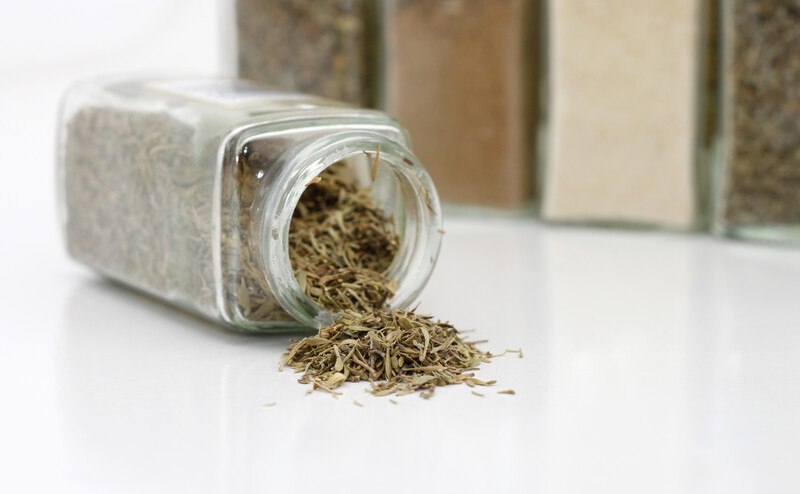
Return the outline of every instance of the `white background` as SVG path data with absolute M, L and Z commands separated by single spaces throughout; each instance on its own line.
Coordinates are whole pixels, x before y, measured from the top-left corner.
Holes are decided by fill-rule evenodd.
M 66 258 L 59 235 L 54 196 L 54 134 L 58 100 L 69 81 L 93 74 L 124 71 L 216 72 L 220 67 L 218 6 L 214 0 L 159 2 L 152 0 L 6 2 L 0 21 L 0 267 L 0 492 L 119 493 L 388 492 L 800 492 L 800 250 L 745 245 L 696 236 L 543 227 L 531 221 L 505 218 L 449 218 L 440 264 L 422 299 L 424 309 L 490 340 L 486 349 L 523 348 L 525 358 L 501 358 L 483 369 L 480 376 L 500 382 L 481 399 L 462 386 L 439 390 L 431 401 L 408 395 L 395 404 L 365 394 L 361 385 L 347 385 L 338 401 L 319 393 L 308 397 L 290 372 L 278 373 L 275 365 L 288 337 L 248 337 L 230 334 L 102 280 Z M 515 388 L 517 396 L 496 395 L 496 389 Z

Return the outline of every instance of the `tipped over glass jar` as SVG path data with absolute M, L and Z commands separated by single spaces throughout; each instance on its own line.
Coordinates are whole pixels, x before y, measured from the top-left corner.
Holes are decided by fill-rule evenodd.
M 70 256 L 109 277 L 238 330 L 262 331 L 301 326 L 314 326 L 330 321 L 333 314 L 306 295 L 293 269 L 289 253 L 289 234 L 294 211 L 303 193 L 323 171 L 337 163 L 347 168 L 350 179 L 369 189 L 372 200 L 393 224 L 400 240 L 385 275 L 393 285 L 389 307 L 406 308 L 416 299 L 431 274 L 439 252 L 441 215 L 437 193 L 427 173 L 411 151 L 405 131 L 387 115 L 297 93 L 275 90 L 239 80 L 206 79 L 202 80 L 160 80 L 96 81 L 76 85 L 67 93 L 61 109 L 58 165 L 61 218 Z

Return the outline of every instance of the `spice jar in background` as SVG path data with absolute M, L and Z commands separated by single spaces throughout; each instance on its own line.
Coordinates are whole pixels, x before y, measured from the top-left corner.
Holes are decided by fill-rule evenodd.
M 351 103 L 360 106 L 375 107 L 378 47 L 377 42 L 378 2 L 371 0 L 231 0 L 234 4 L 235 53 L 229 53 L 230 59 L 237 60 L 239 77 Z
M 704 103 L 705 61 L 708 50 L 706 4 L 701 0 L 660 0 L 649 2 L 637 0 L 611 0 L 600 2 L 581 0 L 557 0 L 548 3 L 545 29 L 548 34 L 543 115 L 544 149 L 540 172 L 541 215 L 547 220 L 559 222 L 641 225 L 683 230 L 702 226 L 706 166 L 702 147 L 705 120 L 708 114 Z
M 716 195 L 714 229 L 716 233 L 746 239 L 800 243 L 800 93 L 800 3 L 794 0 L 732 0 L 723 3 L 723 16 L 721 121 L 715 177 Z
M 532 191 L 533 134 L 531 130 L 533 115 L 535 55 L 533 35 L 535 31 L 538 0 L 388 0 L 383 3 L 383 82 L 384 109 L 398 118 L 409 131 L 417 153 L 426 164 L 445 202 L 518 209 L 528 201 Z
M 441 216 L 436 192 L 428 176 L 409 149 L 405 131 L 382 112 L 350 108 L 339 103 L 295 93 L 270 90 L 251 83 L 232 80 L 91 81 L 70 89 L 61 109 L 59 168 L 62 219 L 68 250 L 75 259 L 117 280 L 239 330 L 267 330 L 323 322 L 328 314 L 305 294 L 294 274 L 289 256 L 289 229 L 299 197 L 323 170 L 339 162 L 348 167 L 354 180 L 370 182 L 373 201 L 394 221 L 400 244 L 386 275 L 398 287 L 388 305 L 405 308 L 416 298 L 432 271 L 440 243 Z

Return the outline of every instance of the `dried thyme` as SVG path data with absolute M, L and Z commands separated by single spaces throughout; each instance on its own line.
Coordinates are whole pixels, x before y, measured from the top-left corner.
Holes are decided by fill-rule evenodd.
M 422 398 L 431 399 L 437 386 L 465 383 L 470 386 L 493 385 L 493 381 L 485 382 L 475 378 L 473 372 L 481 362 L 488 362 L 492 354 L 476 349 L 477 341 L 466 342 L 452 325 L 402 309 L 387 309 L 387 302 L 396 290 L 395 282 L 387 277 L 387 272 L 399 246 L 399 238 L 391 218 L 387 217 L 373 201 L 368 187 L 359 187 L 344 178 L 344 164 L 338 164 L 329 168 L 309 184 L 295 210 L 289 237 L 289 252 L 296 278 L 306 294 L 320 305 L 338 314 L 339 318 L 334 324 L 321 328 L 317 335 L 291 343 L 281 360 L 281 368 L 287 366 L 303 374 L 299 382 L 310 384 L 316 389 L 332 393 L 345 382 L 369 381 L 372 395 L 407 394 L 419 391 Z M 374 182 L 378 171 L 381 150 L 377 148 L 372 162 L 371 177 Z
M 69 215 L 64 226 L 71 255 L 105 273 L 157 293 L 169 293 L 180 301 L 203 313 L 214 311 L 214 280 L 212 266 L 212 233 L 207 219 L 212 215 L 210 197 L 214 186 L 214 169 L 192 159 L 192 148 L 195 137 L 192 127 L 168 115 L 121 110 L 108 107 L 86 107 L 75 113 L 67 122 L 64 152 L 64 191 L 67 210 L 81 213 Z
M 368 311 L 381 308 L 396 290 L 396 284 L 385 275 L 399 247 L 399 238 L 392 219 L 383 214 L 371 198 L 369 188 L 360 188 L 342 177 L 343 164 L 327 168 L 315 183 L 310 184 L 296 207 L 290 228 L 289 243 L 290 258 L 297 280 L 306 294 L 321 306 L 332 311 L 347 309 L 357 311 Z
M 424 398 L 430 398 L 435 387 L 463 383 L 473 386 L 492 386 L 495 381 L 483 381 L 475 377 L 473 371 L 482 363 L 489 362 L 490 354 L 476 348 L 475 343 L 464 341 L 457 330 L 451 325 L 411 311 L 386 309 L 362 314 L 345 310 L 334 324 L 321 328 L 318 334 L 292 343 L 281 359 L 281 368 L 287 366 L 303 374 L 299 382 L 313 385 L 314 389 L 332 392 L 346 382 L 368 381 L 371 385 L 370 393 L 377 396 L 396 394 L 401 395 L 421 391 Z
M 196 136 L 192 126 L 165 113 L 151 113 L 97 106 L 84 108 L 69 118 L 64 155 L 64 190 L 68 211 L 81 211 L 68 217 L 65 230 L 72 255 L 107 274 L 159 294 L 166 294 L 199 312 L 217 318 L 216 283 L 213 268 L 214 235 L 209 219 L 213 216 L 213 198 L 216 182 L 214 166 L 208 166 L 218 151 L 214 141 L 205 151 L 208 160 L 193 159 Z M 221 206 L 223 287 L 227 312 L 254 325 L 293 321 L 292 317 L 280 306 L 265 279 L 259 253 L 250 240 L 256 236 L 252 226 L 259 211 L 257 192 L 264 187 L 264 173 L 286 144 L 276 140 L 249 143 L 236 158 L 223 161 Z

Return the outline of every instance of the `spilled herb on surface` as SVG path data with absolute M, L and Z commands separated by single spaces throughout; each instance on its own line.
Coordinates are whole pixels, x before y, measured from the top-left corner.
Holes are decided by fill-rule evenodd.
M 369 392 L 376 396 L 409 394 L 419 391 L 422 398 L 431 398 L 436 387 L 464 383 L 470 386 L 491 386 L 495 381 L 482 381 L 473 374 L 481 363 L 489 362 L 492 355 L 477 348 L 478 342 L 465 341 L 452 325 L 409 310 L 387 308 L 387 302 L 398 288 L 387 274 L 401 241 L 392 221 L 373 201 L 369 187 L 359 187 L 345 179 L 343 163 L 329 168 L 309 183 L 296 208 L 290 229 L 289 252 L 294 272 L 302 290 L 314 301 L 339 316 L 334 323 L 321 328 L 317 335 L 291 342 L 280 363 L 281 368 L 289 367 L 303 374 L 299 381 L 316 389 L 338 395 L 337 388 L 346 382 L 370 382 Z M 377 149 L 370 174 L 375 181 L 380 153 Z
M 421 391 L 431 395 L 434 387 L 464 383 L 470 386 L 489 386 L 496 382 L 477 379 L 473 373 L 481 363 L 490 362 L 491 354 L 477 349 L 474 342 L 465 341 L 452 325 L 434 320 L 429 316 L 420 315 L 412 311 L 384 309 L 366 313 L 343 311 L 335 324 L 321 328 L 318 334 L 292 343 L 281 359 L 281 368 L 287 366 L 303 374 L 299 382 L 313 385 L 314 389 L 332 392 L 345 382 L 369 381 L 371 385 L 370 393 L 377 396 L 396 394 L 401 395 Z

